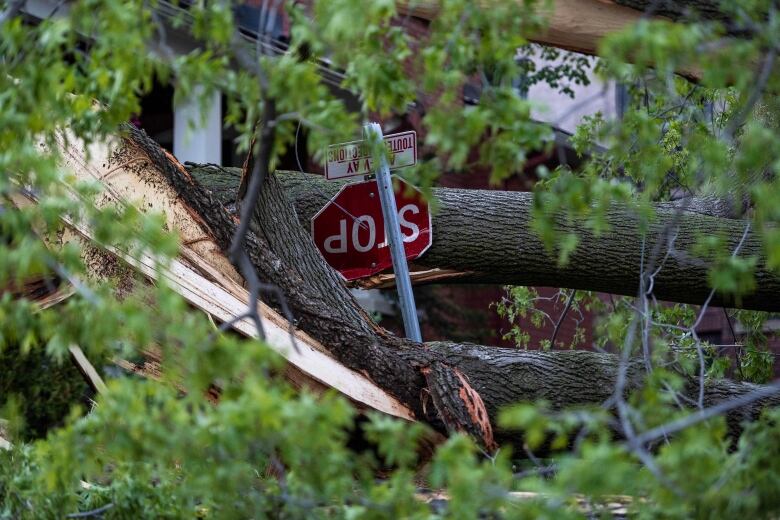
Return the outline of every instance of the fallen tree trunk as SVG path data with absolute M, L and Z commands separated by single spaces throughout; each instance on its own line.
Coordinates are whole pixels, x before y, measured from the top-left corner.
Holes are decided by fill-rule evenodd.
M 705 19 L 716 20 L 726 22 L 730 21 L 729 17 L 723 8 L 722 2 L 718 0 L 679 0 L 672 2 L 656 2 L 652 0 L 614 0 L 614 3 L 644 13 L 651 13 L 656 15 L 665 16 L 675 20 L 682 19 L 692 16 L 700 16 Z
M 362 373 L 409 408 L 417 420 L 425 421 L 440 431 L 464 431 L 474 436 L 489 448 L 514 440 L 512 433 L 493 429 L 498 410 L 509 403 L 546 399 L 557 409 L 580 404 L 600 404 L 612 396 L 618 372 L 618 360 L 612 355 L 585 351 L 537 352 L 444 342 L 419 344 L 396 337 L 372 323 L 359 307 L 335 271 L 327 266 L 308 235 L 298 223 L 294 207 L 287 198 L 279 175 L 266 179 L 246 241 L 249 255 L 263 281 L 275 284 L 281 289 L 295 316 L 298 327 L 322 343 L 336 359 L 348 367 Z M 229 247 L 237 223 L 213 194 L 199 183 L 171 156 L 137 129 L 129 129 L 131 142 L 145 153 L 152 164 L 179 195 L 181 201 L 200 216 L 212 239 L 225 250 Z M 720 380 L 705 382 L 704 405 L 753 391 L 756 385 Z M 780 396 L 775 395 L 746 405 L 727 414 L 729 429 L 736 435 L 744 418 L 757 418 L 763 407 L 780 405 Z M 626 392 L 641 385 L 645 373 L 639 360 L 628 365 Z M 699 388 L 692 379 L 690 388 Z
M 548 5 L 539 1 L 539 6 L 547 16 L 548 25 L 546 30 L 540 34 L 532 35 L 531 40 L 543 44 L 592 55 L 597 54 L 599 41 L 607 34 L 619 31 L 640 20 L 643 15 L 642 11 L 635 9 L 635 4 L 627 7 L 612 2 L 600 0 L 555 0 Z M 440 9 L 440 2 L 432 0 L 397 1 L 399 13 L 403 15 L 411 15 L 433 21 L 438 16 Z
M 427 422 L 441 432 L 461 431 L 469 433 L 489 449 L 503 443 L 523 444 L 512 432 L 494 430 L 496 415 L 503 406 L 521 401 L 547 400 L 555 410 L 582 404 L 600 404 L 612 397 L 619 370 L 618 360 L 612 355 L 581 351 L 533 352 L 448 342 L 420 344 L 400 339 L 370 322 L 336 273 L 328 267 L 299 223 L 278 176 L 271 176 L 265 183 L 245 240 L 251 260 L 263 280 L 277 285 L 283 291 L 296 319 L 296 335 L 302 348 L 297 357 L 291 349 L 281 353 L 297 368 L 288 374 L 297 382 L 303 378 L 338 389 L 366 405 L 406 418 Z M 134 256 L 101 243 L 105 254 L 117 256 L 150 278 L 165 277 L 188 301 L 224 322 L 241 314 L 249 300 L 235 282 L 236 273 L 214 247 L 228 248 L 236 228 L 236 219 L 170 155 L 139 130 L 128 127 L 124 145 L 111 154 L 109 146 L 93 147 L 89 160 L 73 146 L 64 150 L 65 164 L 80 176 L 105 183 L 107 189 L 95 202 L 101 204 L 132 200 L 145 210 L 157 208 L 165 213 L 168 226 L 183 236 L 182 256 L 161 272 L 154 269 L 155 262 L 148 255 Z M 764 407 L 780 405 L 780 397 L 770 387 L 762 400 L 752 400 L 726 413 L 729 431 L 737 436 L 742 421 L 755 419 Z M 723 380 L 705 381 L 703 402 L 706 406 L 753 392 L 757 386 Z M 288 339 L 282 319 L 270 309 L 261 308 L 272 347 Z M 645 374 L 642 362 L 634 359 L 627 365 L 626 393 L 642 384 Z M 63 215 L 69 228 L 84 238 L 90 238 L 89 224 L 70 221 Z M 689 379 L 685 394 L 696 397 L 699 387 L 695 379 Z M 233 323 L 233 327 L 252 336 L 246 320 Z M 100 269 L 101 255 L 91 255 L 90 269 Z M 331 357 L 311 363 L 323 348 Z M 35 203 L 20 193 L 18 204 Z
M 718 0 L 686 0 L 671 2 L 660 2 L 652 0 L 553 0 L 549 2 L 538 2 L 537 7 L 546 15 L 547 25 L 546 29 L 538 34 L 527 35 L 531 41 L 542 44 L 590 55 L 598 55 L 600 41 L 609 34 L 621 31 L 643 19 L 681 21 L 691 18 L 699 17 L 724 23 L 730 32 L 741 32 L 743 28 L 732 28 L 733 24 Z M 396 2 L 400 14 L 414 16 L 431 21 L 436 20 L 441 8 L 441 3 L 437 0 L 400 0 Z M 695 80 L 701 76 L 701 71 L 695 68 L 678 71 L 683 75 Z M 489 2 L 483 2 L 488 9 Z
M 357 393 L 358 401 L 400 416 L 429 423 L 439 431 L 465 431 L 490 448 L 502 443 L 523 443 L 511 432 L 493 429 L 498 411 L 507 404 L 544 399 L 556 410 L 578 405 L 603 403 L 612 397 L 620 366 L 615 356 L 587 351 L 537 352 L 446 342 L 416 343 L 398 338 L 373 324 L 359 307 L 337 274 L 326 265 L 300 224 L 278 176 L 270 176 L 263 188 L 246 241 L 251 259 L 262 279 L 281 287 L 294 314 L 302 351 L 296 356 L 288 347 L 286 356 L 296 368 L 290 375 L 297 382 L 302 377 L 336 388 L 352 397 L 354 384 L 373 395 Z M 204 188 L 171 156 L 139 130 L 131 129 L 123 147 L 107 156 L 109 147 L 95 148 L 88 162 L 77 149 L 65 149 L 66 164 L 77 172 L 107 184 L 107 191 L 98 197 L 99 203 L 138 198 L 144 209 L 157 208 L 165 211 L 170 226 L 183 235 L 182 257 L 160 273 L 151 258 L 123 252 L 103 243 L 106 253 L 124 259 L 130 266 L 152 278 L 163 276 L 192 303 L 226 322 L 237 316 L 249 300 L 233 280 L 236 274 L 213 247 L 228 248 L 236 228 L 236 221 L 210 191 Z M 703 403 L 706 407 L 754 392 L 759 386 L 725 380 L 705 381 Z M 769 395 L 725 412 L 730 433 L 737 436 L 742 421 L 755 419 L 765 406 L 780 406 L 780 394 Z M 282 319 L 270 310 L 261 309 L 270 333 L 271 345 L 288 339 Z M 625 392 L 641 386 L 645 373 L 641 360 L 631 360 L 627 367 Z M 90 238 L 88 227 L 65 219 L 69 227 L 79 236 Z M 695 400 L 700 384 L 691 378 L 683 392 Z M 320 348 L 327 350 L 332 357 L 311 363 Z M 100 255 L 92 255 L 90 269 L 100 267 Z M 232 324 L 240 330 L 247 325 L 247 319 Z M 20 194 L 18 204 L 35 203 Z M 150 193 L 138 194 L 141 185 L 151 188 Z
M 565 266 L 558 265 L 556 255 L 550 253 L 530 226 L 533 197 L 532 193 L 441 188 L 432 190 L 439 210 L 433 214 L 433 245 L 415 264 L 423 270 L 440 269 L 446 272 L 422 278 L 422 282 L 483 283 L 561 287 L 633 296 L 637 294 L 641 267 L 657 242 L 661 242 L 660 258 L 666 255 L 669 238 L 674 237 L 671 251 L 654 278 L 653 293 L 660 300 L 701 305 L 709 296 L 708 273 L 713 259 L 693 256 L 691 251 L 698 237 L 709 234 L 724 237 L 732 251 L 745 233 L 747 221 L 713 217 L 693 212 L 681 212 L 669 204 L 659 204 L 657 218 L 644 239 L 644 251 L 639 219 L 629 208 L 613 207 L 606 217 L 612 229 L 600 236 L 595 235 L 582 221 L 567 222 L 561 217 L 561 231 L 577 233 L 581 242 Z M 740 249 L 740 256 L 758 256 L 755 292 L 742 297 L 739 302 L 716 295 L 713 304 L 774 312 L 780 311 L 780 278 L 766 268 L 760 238 L 749 232 Z M 300 224 L 305 229 L 310 229 L 309 220 L 340 188 L 342 184 L 324 180 L 321 176 L 281 171 L 277 178 L 294 203 Z M 191 165 L 189 169 L 198 181 L 209 187 L 224 204 L 234 201 L 240 172 L 236 169 Z
M 199 216 L 178 198 L 178 194 L 169 186 L 144 152 L 130 140 L 117 143 L 112 140 L 93 144 L 88 156 L 82 142 L 60 138 L 58 142 L 62 168 L 71 172 L 77 181 L 102 184 L 103 190 L 93 202 L 99 206 L 132 204 L 142 212 L 158 212 L 164 216 L 166 228 L 177 234 L 182 242 L 178 257 L 165 267 L 144 251 L 126 251 L 98 241 L 91 222 L 65 215 L 60 216 L 65 225 L 61 232 L 45 236 L 48 247 L 60 248 L 72 241 L 79 249 L 90 279 L 113 282 L 117 298 L 124 298 L 136 285 L 135 271 L 151 282 L 163 280 L 192 306 L 203 311 L 218 321 L 232 323 L 231 328 L 243 336 L 259 337 L 254 321 L 245 316 L 250 302 L 248 291 L 240 285 L 241 278 L 213 241 Z M 409 420 L 414 418 L 411 411 L 363 375 L 349 369 L 329 356 L 326 348 L 300 330 L 293 330 L 290 323 L 265 304 L 260 303 L 256 311 L 263 321 L 266 344 L 288 360 L 285 376 L 295 388 L 305 387 L 316 394 L 333 388 L 351 400 L 358 409 L 371 409 Z M 146 377 L 156 378 L 163 366 L 160 356 L 159 349 L 151 347 L 144 352 L 146 360 L 142 366 L 116 359 L 110 361 Z M 38 307 L 50 307 L 75 292 L 75 282 L 53 292 L 35 296 Z M 19 208 L 38 203 L 34 192 L 14 192 L 10 199 Z M 38 284 L 24 285 L 35 293 Z

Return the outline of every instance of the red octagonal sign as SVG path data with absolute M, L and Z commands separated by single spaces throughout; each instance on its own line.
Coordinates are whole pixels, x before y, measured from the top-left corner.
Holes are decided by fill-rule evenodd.
M 392 266 L 391 254 L 386 234 L 377 185 L 375 180 L 345 185 L 311 220 L 311 231 L 316 245 L 328 263 L 342 274 L 347 281 L 373 275 Z M 395 196 L 401 232 L 407 259 L 415 259 L 422 255 L 432 244 L 431 217 L 428 206 L 418 191 L 400 179 L 395 179 Z

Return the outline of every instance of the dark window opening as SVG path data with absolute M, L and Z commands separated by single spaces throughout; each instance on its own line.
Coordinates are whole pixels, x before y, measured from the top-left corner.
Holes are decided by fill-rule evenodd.
M 151 91 L 140 99 L 141 112 L 131 122 L 144 130 L 155 141 L 168 151 L 173 153 L 173 129 L 174 123 L 173 102 L 174 90 L 172 86 L 155 82 Z

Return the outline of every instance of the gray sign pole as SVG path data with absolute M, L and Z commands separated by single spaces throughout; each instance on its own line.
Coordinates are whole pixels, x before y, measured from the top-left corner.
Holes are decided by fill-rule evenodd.
M 379 192 L 387 239 L 390 249 L 406 336 L 414 341 L 421 342 L 422 340 L 404 247 L 401 234 L 396 204 L 390 171 L 387 161 L 386 155 L 383 153 L 374 158 L 378 161 L 375 166 L 377 187 Z M 367 140 L 374 151 L 382 144 L 383 135 L 380 125 L 376 123 L 369 123 L 364 126 Z

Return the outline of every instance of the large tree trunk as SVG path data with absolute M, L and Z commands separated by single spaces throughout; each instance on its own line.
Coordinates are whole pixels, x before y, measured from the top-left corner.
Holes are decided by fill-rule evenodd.
M 598 237 L 582 221 L 562 222 L 561 230 L 575 232 L 580 238 L 580 244 L 566 265 L 558 265 L 555 255 L 548 251 L 530 226 L 533 197 L 532 193 L 442 188 L 433 190 L 438 210 L 433 217 L 433 245 L 415 264 L 422 268 L 447 270 L 444 274 L 427 280 L 440 281 L 444 278 L 453 283 L 487 283 L 561 287 L 633 296 L 637 294 L 641 267 L 660 240 L 659 259 L 666 255 L 669 238 L 675 236 L 670 253 L 654 278 L 653 293 L 658 299 L 675 302 L 701 304 L 709 295 L 708 271 L 713 259 L 693 256 L 691 251 L 698 237 L 709 234 L 723 236 L 733 251 L 745 232 L 747 221 L 713 217 L 686 210 L 682 212 L 668 204 L 658 205 L 658 217 L 643 242 L 638 217 L 628 208 L 613 207 L 607 217 L 612 229 Z M 757 287 L 754 293 L 742 297 L 738 302 L 716 295 L 713 303 L 774 312 L 780 310 L 780 278 L 766 268 L 759 237 L 749 232 L 739 251 L 740 256 L 755 256 L 759 258 L 756 271 Z M 321 176 L 280 171 L 278 177 L 287 194 L 294 201 L 299 221 L 304 229 L 310 229 L 309 220 L 340 188 L 342 184 L 326 181 Z M 192 174 L 226 204 L 235 200 L 239 171 L 235 169 L 189 165 Z
M 614 0 L 614 3 L 624 6 L 643 13 L 650 13 L 667 17 L 671 19 L 676 20 L 699 16 L 705 19 L 719 20 L 726 22 L 730 21 L 728 15 L 724 12 L 721 1 L 717 0 L 682 0 L 658 2 L 651 0 Z
M 490 448 L 513 439 L 510 432 L 493 431 L 497 410 L 509 403 L 547 399 L 556 408 L 585 403 L 601 403 L 613 393 L 619 363 L 614 356 L 591 352 L 531 352 L 474 345 L 440 342 L 419 344 L 398 338 L 370 322 L 335 272 L 322 259 L 308 235 L 298 223 L 294 207 L 287 198 L 279 175 L 266 179 L 246 243 L 251 259 L 262 279 L 281 288 L 296 318 L 296 325 L 327 346 L 334 357 L 349 367 L 362 372 L 409 407 L 418 419 L 427 422 L 440 431 L 466 431 Z M 145 152 L 187 205 L 201 216 L 217 243 L 226 251 L 237 223 L 214 195 L 184 171 L 179 164 L 140 131 L 129 129 L 131 140 Z M 709 381 L 705 388 L 705 404 L 750 391 L 756 386 L 728 381 Z M 736 432 L 743 417 L 755 418 L 763 406 L 780 404 L 780 397 L 772 397 L 745 407 L 729 415 L 729 425 Z M 640 384 L 644 374 L 639 362 L 633 360 L 628 368 L 628 390 Z
M 620 31 L 643 19 L 662 19 L 678 21 L 700 17 L 724 22 L 729 32 L 739 32 L 740 28 L 732 26 L 731 20 L 724 13 L 718 0 L 681 0 L 669 1 L 647 0 L 553 0 L 549 2 L 538 2 L 536 7 L 545 12 L 547 23 L 546 30 L 538 34 L 526 35 L 530 40 L 541 44 L 593 55 L 598 53 L 600 42 L 606 35 Z M 434 22 L 440 12 L 441 4 L 438 0 L 397 0 L 400 15 L 411 15 Z M 696 69 L 677 71 L 693 79 L 700 77 L 700 71 Z

